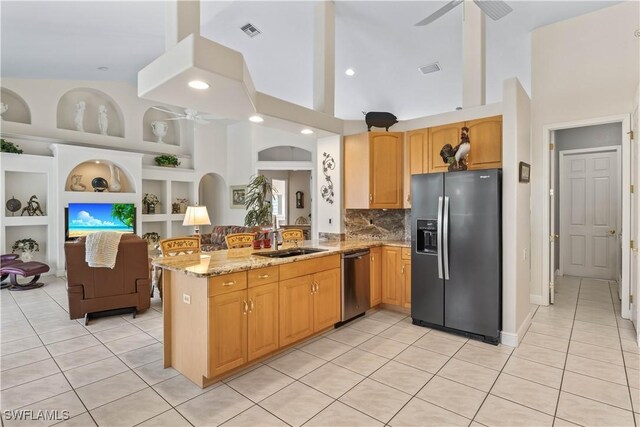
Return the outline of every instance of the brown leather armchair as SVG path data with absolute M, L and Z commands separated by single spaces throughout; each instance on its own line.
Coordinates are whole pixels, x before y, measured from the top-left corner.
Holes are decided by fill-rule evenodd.
M 85 260 L 85 238 L 80 238 L 74 241 L 65 243 L 65 249 L 67 276 L 67 287 L 70 319 L 77 319 L 92 313 L 110 310 L 128 308 L 138 311 L 150 308 L 150 288 L 147 241 L 135 235 L 122 235 L 119 245 L 114 269 L 89 267 Z

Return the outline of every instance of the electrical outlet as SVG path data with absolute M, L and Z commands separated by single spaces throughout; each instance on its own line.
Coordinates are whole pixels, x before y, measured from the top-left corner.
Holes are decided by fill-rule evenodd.
M 183 294 L 183 302 L 187 304 L 190 304 L 190 295 L 186 294 Z
M 371 218 L 369 221 L 370 226 L 371 225 L 373 225 L 373 221 Z
M 332 224 L 332 218 L 329 218 L 329 224 Z

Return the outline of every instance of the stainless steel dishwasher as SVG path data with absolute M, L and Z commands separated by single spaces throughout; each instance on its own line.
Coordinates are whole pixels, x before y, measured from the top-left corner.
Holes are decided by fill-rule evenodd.
M 342 314 L 341 318 L 342 322 L 347 321 L 365 313 L 370 307 L 370 250 L 364 250 L 342 253 Z

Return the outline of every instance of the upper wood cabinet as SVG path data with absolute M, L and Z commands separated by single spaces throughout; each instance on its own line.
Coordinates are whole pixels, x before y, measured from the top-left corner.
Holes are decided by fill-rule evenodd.
M 453 148 L 460 143 L 461 132 L 461 128 L 465 126 L 465 122 L 458 122 L 445 125 L 429 128 L 429 144 L 428 169 L 424 172 L 447 172 L 449 165 L 444 162 L 440 154 L 442 147 L 449 143 Z M 473 149 L 473 139 L 472 141 L 472 151 Z
M 404 145 L 403 132 L 369 132 L 356 135 L 346 136 L 344 140 L 344 159 L 345 183 L 344 187 L 345 201 L 345 209 L 363 209 L 374 208 L 379 209 L 403 207 L 403 181 Z
M 429 166 L 429 129 L 427 128 L 410 131 L 406 133 L 407 147 L 409 154 L 409 164 L 408 171 L 410 175 L 427 173 Z
M 502 167 L 502 116 L 495 116 L 466 122 L 466 125 L 469 129 L 469 137 L 471 144 L 471 149 L 468 159 L 468 165 L 469 169 L 485 169 L 498 168 Z

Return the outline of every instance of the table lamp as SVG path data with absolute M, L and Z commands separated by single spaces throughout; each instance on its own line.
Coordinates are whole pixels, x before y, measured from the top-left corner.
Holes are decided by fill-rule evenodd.
M 200 234 L 199 225 L 211 225 L 206 206 L 195 206 L 188 206 L 186 211 L 185 216 L 183 223 L 184 226 L 195 226 L 195 234 L 196 236 Z

